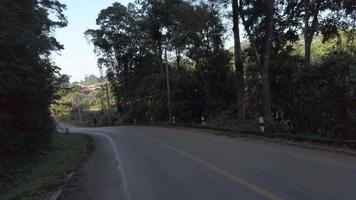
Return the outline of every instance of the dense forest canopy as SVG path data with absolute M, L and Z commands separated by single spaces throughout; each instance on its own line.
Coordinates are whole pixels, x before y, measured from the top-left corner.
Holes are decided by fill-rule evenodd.
M 213 121 L 235 120 L 234 124 L 242 124 L 251 120 L 255 120 L 262 114 L 270 123 L 288 127 L 290 133 L 310 133 L 328 136 L 354 137 L 351 133 L 355 131 L 355 24 L 356 14 L 354 1 L 320 0 L 316 1 L 302 0 L 285 1 L 281 0 L 267 0 L 263 1 L 251 0 L 222 0 L 200 1 L 171 0 L 167 1 L 151 0 L 141 0 L 126 6 L 116 3 L 101 11 L 96 22 L 99 28 L 86 30 L 85 36 L 94 44 L 100 69 L 106 71 L 116 98 L 117 109 L 125 122 L 137 120 L 144 122 L 153 118 L 157 121 L 168 121 L 170 113 L 182 122 L 199 122 L 202 115 Z M 227 29 L 223 20 L 232 21 L 235 44 L 233 56 L 224 46 Z M 243 30 L 249 44 L 242 48 L 240 34 Z M 312 45 L 317 38 L 318 45 Z M 243 25 L 244 29 L 240 30 L 239 24 Z
M 164 51 L 168 51 L 169 56 L 172 60 L 170 68 L 172 75 L 171 80 L 173 113 L 178 113 L 179 110 L 184 109 L 181 116 L 176 117 L 187 120 L 200 118 L 208 109 L 210 113 L 217 113 L 224 109 L 227 109 L 232 102 L 233 97 L 232 84 L 226 87 L 225 81 L 232 81 L 233 77 L 229 73 L 231 66 L 230 62 L 231 56 L 224 48 L 223 37 L 225 30 L 220 18 L 219 10 L 213 4 L 203 3 L 195 5 L 182 1 L 173 1 L 165 3 L 154 1 L 143 1 L 136 5 L 130 4 L 126 7 L 116 3 L 101 12 L 97 20 L 98 25 L 102 28 L 95 30 L 88 30 L 86 33 L 96 46 L 96 52 L 100 57 L 98 62 L 101 67 L 106 67 L 110 79 L 117 97 L 118 106 L 130 119 L 137 118 L 141 120 L 146 120 L 153 117 L 160 121 L 166 119 L 167 105 L 167 97 L 165 93 L 165 82 Z M 137 112 L 136 116 L 130 115 Z

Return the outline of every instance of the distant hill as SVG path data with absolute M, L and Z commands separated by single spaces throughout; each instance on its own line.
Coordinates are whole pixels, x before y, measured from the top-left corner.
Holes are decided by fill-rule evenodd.
M 82 85 L 90 85 L 97 84 L 100 80 L 98 77 L 92 74 L 90 75 L 86 75 L 84 79 L 85 80 L 83 80 L 79 83 Z
M 71 82 L 71 86 L 77 85 L 86 86 L 97 85 L 101 83 L 106 82 L 108 81 L 107 77 L 105 77 L 102 79 L 93 74 L 89 75 L 86 75 L 84 79 L 85 80 Z

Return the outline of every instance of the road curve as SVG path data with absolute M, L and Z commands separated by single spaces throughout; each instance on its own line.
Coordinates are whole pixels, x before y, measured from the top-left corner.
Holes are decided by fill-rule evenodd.
M 356 199 L 356 158 L 350 156 L 334 153 L 289 146 L 280 144 L 241 138 L 231 138 L 207 134 L 202 130 L 178 128 L 139 127 L 134 126 L 122 126 L 118 127 L 96 128 L 88 128 L 70 127 L 70 132 L 83 133 L 93 136 L 96 150 L 82 169 L 84 178 L 80 182 L 80 191 L 85 194 L 85 199 L 100 200 L 202 200 L 268 199 L 272 200 L 287 199 L 318 199 L 322 200 L 331 199 L 348 199 L 352 200 Z

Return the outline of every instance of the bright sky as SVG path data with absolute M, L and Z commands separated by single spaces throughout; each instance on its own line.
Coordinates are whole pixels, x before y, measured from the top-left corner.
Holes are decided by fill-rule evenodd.
M 116 2 L 126 5 L 134 0 L 89 0 L 61 0 L 61 2 L 67 5 L 67 9 L 65 12 L 69 23 L 67 27 L 56 31 L 56 37 L 61 44 L 63 44 L 65 49 L 58 54 L 60 55 L 54 55 L 54 61 L 62 70 L 62 74 L 66 74 L 71 76 L 71 81 L 79 81 L 84 79 L 85 75 L 95 74 L 95 75 L 99 76 L 99 71 L 96 64 L 97 59 L 93 51 L 94 47 L 85 39 L 84 32 L 89 28 L 96 28 L 95 21 L 100 11 Z M 232 41 L 227 41 L 226 47 L 232 47 Z
M 65 12 L 69 23 L 67 27 L 56 31 L 56 38 L 64 45 L 65 49 L 58 54 L 60 55 L 54 55 L 54 62 L 62 69 L 62 73 L 71 76 L 71 81 L 78 81 L 84 79 L 85 75 L 93 74 L 100 75 L 96 63 L 96 58 L 93 51 L 93 46 L 87 42 L 84 36 L 84 32 L 89 28 L 96 28 L 95 21 L 101 9 L 102 10 L 118 0 L 111 0 L 61 0 L 61 2 L 67 5 L 67 9 Z M 128 0 L 119 0 L 120 4 L 126 5 L 132 1 Z

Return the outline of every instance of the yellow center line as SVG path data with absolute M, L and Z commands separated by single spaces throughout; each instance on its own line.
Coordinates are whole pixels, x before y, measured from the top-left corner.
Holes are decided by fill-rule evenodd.
M 190 154 L 163 143 L 158 140 L 136 132 L 133 133 L 147 139 L 162 146 L 171 150 L 187 157 L 193 160 L 210 169 L 213 171 L 218 173 L 234 181 L 259 194 L 268 199 L 273 200 L 283 200 L 283 198 L 269 191 L 259 186 L 240 177 L 234 174 L 232 174 L 222 169 L 221 169 L 214 165 L 198 158 Z

